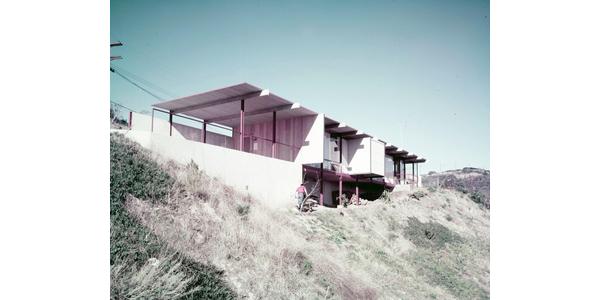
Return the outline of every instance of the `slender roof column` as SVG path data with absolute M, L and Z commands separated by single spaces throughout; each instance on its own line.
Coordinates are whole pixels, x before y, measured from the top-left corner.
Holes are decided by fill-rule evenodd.
M 275 158 L 276 154 L 276 111 L 273 111 L 272 116 L 272 157 Z
M 169 111 L 169 135 L 172 136 L 172 123 L 173 115 L 171 111 Z
M 356 199 L 357 205 L 360 205 L 360 197 L 358 182 L 358 178 L 356 178 L 356 180 L 355 193 L 357 198 Z
M 131 131 L 132 125 L 132 111 L 130 111 L 129 114 L 129 119 L 128 126 Z
M 239 142 L 240 151 L 243 151 L 244 145 L 244 130 L 245 132 L 244 125 L 244 118 L 245 102 L 243 98 L 241 101 L 240 120 L 240 144 Z
M 339 180 L 339 205 L 343 205 L 342 200 L 343 186 L 342 175 L 340 175 Z
M 320 206 L 323 206 L 323 162 L 322 164 L 321 162 L 320 167 L 319 183 L 320 195 Z
M 152 108 L 152 112 L 151 125 L 151 132 L 153 132 L 154 115 L 155 108 Z
M 412 163 L 412 183 L 414 186 L 415 174 L 415 165 L 416 164 Z
M 207 130 L 206 132 L 207 125 L 206 121 L 203 121 L 202 134 L 202 142 L 205 143 L 206 143 L 206 142 Z

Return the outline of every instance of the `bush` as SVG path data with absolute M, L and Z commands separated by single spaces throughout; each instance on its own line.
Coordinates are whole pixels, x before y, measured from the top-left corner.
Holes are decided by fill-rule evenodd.
M 471 193 L 469 196 L 472 201 L 485 207 L 489 209 L 490 207 L 490 203 L 486 196 L 481 193 L 476 191 L 476 192 Z
M 391 197 L 391 193 L 388 191 L 386 190 L 385 189 L 379 199 L 385 203 L 387 203 L 388 204 L 392 202 Z
M 237 213 L 241 216 L 242 216 L 242 218 L 246 219 L 248 214 L 249 214 L 250 210 L 250 205 L 246 204 L 239 204 L 236 209 Z
M 427 193 L 419 190 L 414 192 L 409 195 L 409 199 L 413 199 L 418 200 L 427 196 Z
M 436 222 L 421 223 L 416 217 L 410 217 L 407 224 L 403 229 L 405 237 L 418 247 L 422 248 L 441 249 L 448 243 L 458 243 L 462 242 L 462 238 L 444 226 Z

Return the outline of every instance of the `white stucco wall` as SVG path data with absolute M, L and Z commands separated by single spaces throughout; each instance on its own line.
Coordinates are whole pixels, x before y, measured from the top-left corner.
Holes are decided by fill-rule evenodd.
M 379 175 L 385 175 L 385 144 L 381 142 L 368 137 L 365 138 L 348 140 L 343 155 L 347 154 L 348 164 L 350 168 L 349 173 L 353 175 L 356 174 L 367 174 L 371 173 Z
M 371 153 L 370 151 L 371 159 L 371 173 L 384 176 L 385 174 L 385 143 L 382 142 L 375 139 L 371 139 Z
M 370 138 L 362 138 L 358 139 L 352 139 L 348 140 L 347 144 L 349 164 L 350 169 L 349 174 L 365 174 L 370 173 L 371 168 L 370 165 L 371 160 L 370 157 L 371 146 L 370 145 Z
M 181 138 L 172 137 L 159 133 L 152 133 L 147 131 L 132 130 L 123 132 L 126 136 L 139 143 L 144 147 L 167 158 L 186 165 L 192 160 L 209 175 L 219 178 L 225 183 L 242 192 L 246 191 L 255 198 L 273 208 L 282 208 L 294 205 L 293 193 L 302 181 L 302 169 L 301 164 L 266 157 L 203 143 L 191 141 Z
M 324 152 L 323 154 L 324 144 L 323 136 L 324 134 L 324 114 L 319 114 L 314 117 L 314 123 L 307 122 L 304 129 L 308 132 L 305 139 L 304 144 L 301 148 L 295 160 L 296 163 L 304 164 L 309 163 L 319 163 L 323 162 Z

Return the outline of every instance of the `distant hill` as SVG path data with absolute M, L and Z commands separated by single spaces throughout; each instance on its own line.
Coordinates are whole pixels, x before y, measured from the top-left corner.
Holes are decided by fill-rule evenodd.
M 472 200 L 483 205 L 489 209 L 490 207 L 490 171 L 485 169 L 466 167 L 462 169 L 450 170 L 439 173 L 431 172 L 424 176 L 423 176 L 422 180 L 424 187 L 453 189 L 469 195 Z

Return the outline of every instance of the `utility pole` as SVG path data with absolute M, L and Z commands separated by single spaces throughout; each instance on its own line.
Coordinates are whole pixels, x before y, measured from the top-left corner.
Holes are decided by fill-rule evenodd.
M 116 42 L 111 42 L 110 45 L 111 49 L 113 47 L 119 47 L 124 45 L 119 41 Z M 120 56 L 113 56 L 111 55 L 110 59 L 111 61 L 121 59 L 123 58 Z

